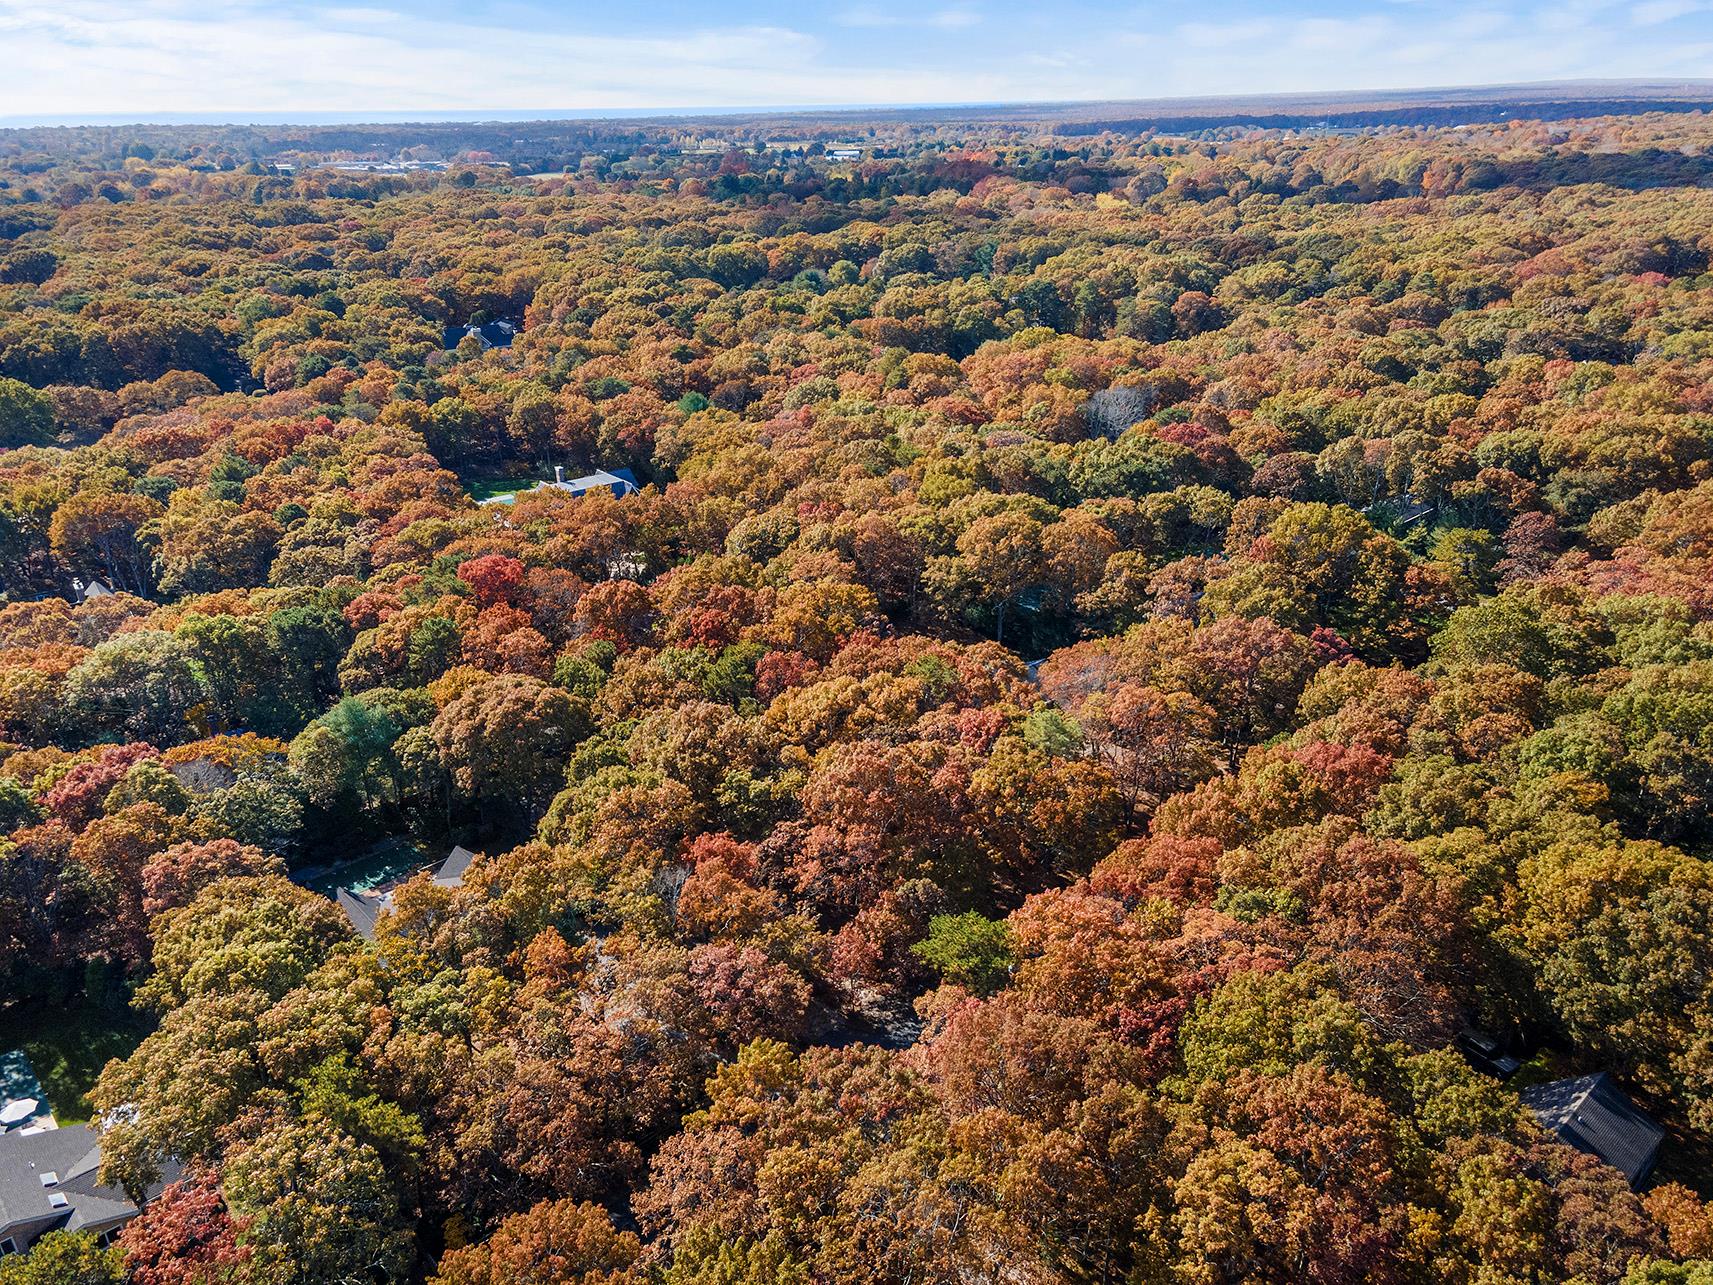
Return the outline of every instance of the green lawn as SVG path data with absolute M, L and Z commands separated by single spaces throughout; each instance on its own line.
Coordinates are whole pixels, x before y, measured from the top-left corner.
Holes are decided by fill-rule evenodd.
M 128 1007 L 123 1001 L 99 1005 L 80 995 L 58 1005 L 37 1001 L 18 1006 L 2 1014 L 9 1039 L 23 1038 L 17 1043 L 28 1055 L 56 1118 L 63 1125 L 87 1122 L 93 1109 L 85 1096 L 110 1058 L 127 1056 L 153 1027 L 153 1019 Z
M 464 479 L 466 488 L 472 497 L 479 502 L 498 495 L 512 493 L 536 485 L 541 479 L 532 473 L 507 477 L 481 477 Z

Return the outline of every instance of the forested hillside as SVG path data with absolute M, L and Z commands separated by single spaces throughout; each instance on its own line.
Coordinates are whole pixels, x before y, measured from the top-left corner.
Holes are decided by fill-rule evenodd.
M 229 131 L 0 133 L 0 1051 L 61 1010 L 129 1034 L 90 1092 L 106 1177 L 135 1191 L 183 1169 L 107 1251 L 74 1236 L 0 1265 L 0 1282 L 180 1285 L 433 1281 L 443 1285 L 826 1285 L 836 1282 L 1708 1282 L 1713 1271 L 1713 330 L 1713 121 L 1696 114 L 1345 134 L 1059 135 L 1025 126 L 853 125 L 769 147 L 765 128 L 598 132 L 545 178 L 466 150 L 439 173 L 278 172 Z M 1519 1088 L 1605 1070 L 1667 1133 L 1644 1189 L 1539 1128 Z M 479 853 L 460 882 L 408 878 L 368 939 L 326 893 L 356 859 L 403 849 L 434 865 L 455 842 Z M 555 471 L 632 470 L 636 494 L 526 489 Z M 1523 1064 L 1504 1081 L 1466 1057 L 1470 1031 Z M 457 329 L 503 318 L 519 328 L 502 347 Z

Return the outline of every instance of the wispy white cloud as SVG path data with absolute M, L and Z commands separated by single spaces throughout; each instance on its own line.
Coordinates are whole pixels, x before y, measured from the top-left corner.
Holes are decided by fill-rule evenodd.
M 406 23 L 414 20 L 396 10 L 358 6 L 329 7 L 321 12 L 323 16 L 329 23 L 344 24 L 385 25 Z
M 1219 49 L 1266 39 L 1278 30 L 1277 25 L 1269 19 L 1257 18 L 1244 21 L 1223 22 L 1193 21 L 1180 23 L 1175 29 L 1175 36 L 1189 46 L 1200 49 Z
M 808 6 L 785 24 L 758 0 L 709 6 L 707 21 L 687 23 L 616 6 L 604 14 L 533 0 L 25 0 L 0 0 L 0 40 L 10 73 L 0 84 L 0 115 L 214 112 L 378 112 L 546 111 L 767 105 L 1061 100 L 1464 84 L 1589 77 L 1706 75 L 1713 23 L 1713 0 L 1426 0 L 1381 5 L 1205 0 L 1186 16 L 1181 6 L 1135 9 L 1132 0 L 1065 0 L 1051 9 L 1017 0 L 953 0 L 912 9 L 901 0 L 862 0 L 827 17 Z
M 1268 6 L 1263 13 L 1219 10 L 1161 28 L 1133 26 L 1119 38 L 1134 51 L 1147 51 L 1149 84 L 1131 91 L 1139 95 L 1308 92 L 1628 77 L 1692 78 L 1713 75 L 1713 67 L 1684 39 L 1654 39 L 1634 22 L 1634 7 L 1614 0 L 1560 0 L 1540 8 L 1485 0 L 1463 5 L 1434 0 L 1403 0 L 1391 5 L 1352 7 L 1343 12 L 1291 12 L 1284 6 Z M 1713 16 L 1713 0 L 1640 0 L 1643 5 L 1695 5 L 1697 11 Z
M 841 69 L 824 64 L 819 37 L 778 26 L 721 26 L 623 35 L 495 27 L 452 19 L 425 19 L 351 6 L 301 12 L 231 6 L 217 15 L 198 16 L 169 2 L 120 7 L 101 0 L 66 0 L 51 6 L 0 0 L 0 37 L 15 73 L 0 88 L 0 114 L 59 110 L 78 113 L 220 110 L 373 110 L 589 107 L 629 108 L 657 104 L 695 106 L 938 97 L 933 76 L 892 68 Z
M 838 25 L 849 28 L 933 28 L 943 30 L 958 30 L 980 24 L 981 15 L 973 6 L 957 5 L 924 11 L 884 8 L 872 5 L 860 5 L 839 11 L 832 20 Z
M 1674 21 L 1692 14 L 1708 12 L 1709 5 L 1701 0 L 1646 0 L 1631 8 L 1631 21 L 1638 26 L 1654 26 Z

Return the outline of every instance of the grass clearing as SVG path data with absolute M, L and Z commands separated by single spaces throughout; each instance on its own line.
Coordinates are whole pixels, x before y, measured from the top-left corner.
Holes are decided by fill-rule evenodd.
M 154 1027 L 153 1017 L 130 1008 L 123 998 L 101 1003 L 81 994 L 61 1003 L 38 999 L 15 1007 L 2 1015 L 13 1046 L 22 1048 L 29 1057 L 51 1107 L 61 1126 L 88 1122 L 93 1110 L 87 1096 L 108 1060 L 128 1056 Z
M 535 486 L 541 479 L 533 473 L 501 477 L 476 477 L 463 479 L 466 488 L 472 498 L 479 502 L 501 495 L 512 493 Z

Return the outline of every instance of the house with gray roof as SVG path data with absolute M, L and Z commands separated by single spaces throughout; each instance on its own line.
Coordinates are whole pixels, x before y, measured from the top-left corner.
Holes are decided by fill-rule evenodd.
M 509 347 L 518 331 L 518 327 L 508 320 L 501 319 L 480 324 L 446 327 L 443 336 L 444 347 L 449 350 L 456 349 L 466 337 L 475 337 L 483 349 L 499 347 Z
M 26 1252 L 37 1239 L 51 1231 L 90 1232 L 106 1244 L 140 1209 L 122 1190 L 99 1182 L 100 1158 L 99 1138 L 91 1128 L 83 1125 L 35 1131 L 17 1130 L 0 1135 L 0 1256 Z
M 390 902 L 390 893 L 385 895 L 370 891 L 360 891 L 341 887 L 336 890 L 335 900 L 359 935 L 366 940 L 372 940 L 379 915 L 385 910 Z
M 462 885 L 464 875 L 476 854 L 460 845 L 454 847 L 446 859 L 433 875 L 433 881 L 436 885 L 444 887 L 458 887 Z
M 608 470 L 600 470 L 569 480 L 563 477 L 564 468 L 555 466 L 555 481 L 543 482 L 519 492 L 507 492 L 498 494 L 481 501 L 482 505 L 508 505 L 514 503 L 517 495 L 553 490 L 580 497 L 593 491 L 604 489 L 621 499 L 635 493 L 640 489 L 634 474 L 630 469 L 621 467 Z
M 79 605 L 113 595 L 114 591 L 105 581 L 93 577 L 86 582 L 81 578 L 73 578 L 71 596 L 74 603 Z
M 1625 1174 L 1632 1188 L 1639 1188 L 1651 1175 L 1664 1134 L 1663 1128 L 1636 1107 L 1610 1076 L 1603 1072 L 1526 1088 L 1519 1096 L 1543 1127 L 1563 1142 L 1600 1159 Z
M 373 940 L 378 917 L 391 907 L 394 891 L 402 879 L 380 887 L 362 890 L 341 887 L 336 890 L 335 899 L 358 934 L 366 940 Z M 455 888 L 461 886 L 464 875 L 476 854 L 460 845 L 455 847 L 432 875 L 432 881 L 437 887 Z

